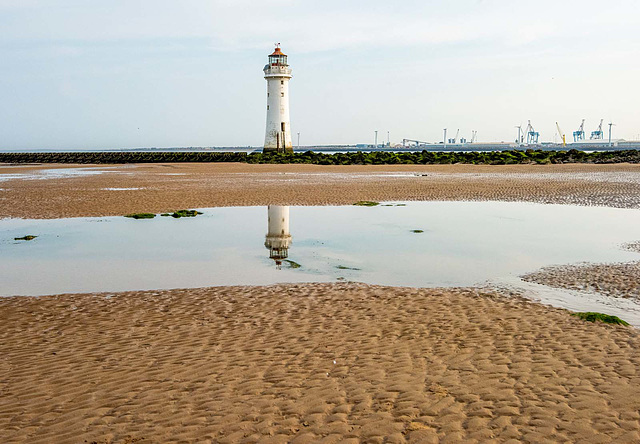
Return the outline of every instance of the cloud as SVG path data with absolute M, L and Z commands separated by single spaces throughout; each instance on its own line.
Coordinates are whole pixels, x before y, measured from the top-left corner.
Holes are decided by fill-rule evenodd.
M 479 2 L 467 0 L 458 2 L 436 1 L 426 2 L 408 1 L 392 6 L 387 2 L 373 0 L 366 2 L 310 1 L 276 0 L 266 1 L 230 0 L 183 0 L 179 2 L 163 0 L 138 0 L 99 2 L 61 0 L 54 2 L 29 0 L 24 3 L 0 0 L 0 10 L 3 14 L 3 40 L 72 40 L 93 41 L 162 38 L 208 38 L 215 50 L 237 50 L 259 48 L 277 38 L 299 51 L 319 51 L 358 47 L 378 47 L 385 48 L 410 45 L 432 45 L 469 42 L 480 39 L 515 45 L 521 45 L 572 32 L 582 24 L 586 26 L 595 20 L 617 24 L 631 18 L 615 16 L 616 9 L 607 8 L 596 15 L 588 2 L 583 2 L 579 9 L 574 9 L 571 2 L 562 3 L 543 1 L 537 2 L 535 8 L 522 9 L 514 6 L 522 2 L 492 1 Z

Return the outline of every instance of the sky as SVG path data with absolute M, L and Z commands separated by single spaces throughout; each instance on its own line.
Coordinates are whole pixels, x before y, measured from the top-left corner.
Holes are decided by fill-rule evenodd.
M 262 146 L 266 116 L 266 82 L 261 71 L 276 42 L 280 42 L 294 73 L 290 85 L 291 124 L 295 146 L 299 131 L 301 145 L 372 143 L 377 129 L 380 141 L 389 133 L 392 144 L 406 138 L 433 142 L 442 141 L 444 127 L 469 139 L 476 129 L 479 141 L 514 141 L 518 127 L 530 120 L 544 142 L 557 140 L 556 121 L 569 139 L 584 118 L 587 135 L 603 120 L 614 123 L 613 139 L 640 140 L 640 3 L 636 0 L 560 0 L 423 0 L 419 1 L 357 0 L 0 0 L 0 150 L 31 149 L 100 149 L 147 147 Z

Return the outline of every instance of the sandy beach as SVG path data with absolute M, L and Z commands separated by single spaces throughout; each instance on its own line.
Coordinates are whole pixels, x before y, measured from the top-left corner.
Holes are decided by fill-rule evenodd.
M 566 311 L 527 301 L 510 290 L 397 288 L 351 283 L 223 287 L 136 292 L 0 298 L 0 443 L 264 442 L 269 443 L 531 442 L 640 443 L 640 332 L 635 328 L 583 322 Z M 390 166 L 323 167 L 306 165 L 158 164 L 113 166 L 0 165 L 0 217 L 45 218 L 118 215 L 140 211 L 159 212 L 184 208 L 279 204 L 304 205 L 351 204 L 359 200 L 501 200 L 640 208 L 640 165 Z M 633 269 L 603 269 L 616 264 L 590 264 L 542 270 L 529 280 L 571 289 L 594 281 L 602 293 L 625 297 L 637 284 L 638 263 L 617 265 Z
M 634 442 L 640 441 L 640 337 L 635 329 L 583 322 L 564 311 L 478 289 L 434 290 L 380 287 L 346 283 L 212 288 L 204 289 L 0 299 L 1 327 L 0 441 L 40 443 L 121 442 Z
M 583 164 L 551 165 L 507 165 L 503 166 L 441 165 L 328 166 L 306 165 L 259 165 L 218 163 L 214 164 L 149 164 L 112 166 L 32 165 L 18 166 L 0 165 L 0 217 L 44 218 L 119 215 L 135 212 L 162 212 L 185 208 L 279 204 L 286 205 L 325 205 L 350 204 L 362 200 L 382 201 L 405 200 L 495 200 L 606 206 L 622 208 L 640 208 L 640 165 L 632 164 L 591 165 Z

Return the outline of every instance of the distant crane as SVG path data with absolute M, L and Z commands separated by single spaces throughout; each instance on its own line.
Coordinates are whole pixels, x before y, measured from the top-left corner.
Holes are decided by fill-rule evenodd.
M 477 130 L 472 130 L 472 135 L 470 143 L 475 143 L 473 142 L 477 141 Z
M 414 139 L 403 139 L 402 141 L 402 145 L 404 146 L 408 146 L 412 143 L 413 143 L 417 146 L 421 145 L 425 145 L 429 144 L 429 142 L 416 140 Z
M 578 130 L 573 132 L 573 136 L 574 142 L 582 141 L 585 140 L 585 136 L 584 127 L 585 119 L 582 119 L 581 125 L 580 126 Z
M 448 140 L 449 143 L 455 144 L 457 143 L 460 130 L 461 129 L 458 129 L 454 138 Z
M 522 127 L 521 125 L 514 127 L 518 129 L 518 135 L 516 141 L 516 142 L 518 145 L 518 146 L 522 145 L 524 137 L 522 131 Z
M 539 132 L 535 131 L 532 125 L 531 126 L 531 121 L 529 120 L 525 131 L 527 139 L 527 144 L 538 144 L 539 136 Z
M 557 129 L 562 141 L 562 146 L 565 147 L 566 147 L 566 139 L 565 135 L 562 131 L 557 121 L 556 124 Z
M 616 125 L 610 122 L 608 125 L 609 127 L 609 147 L 613 146 L 612 145 L 612 126 L 614 126 Z
M 603 132 L 602 128 L 603 120 L 605 119 L 601 119 L 600 123 L 597 129 L 596 130 L 591 132 L 591 134 L 590 139 L 601 140 L 603 139 Z

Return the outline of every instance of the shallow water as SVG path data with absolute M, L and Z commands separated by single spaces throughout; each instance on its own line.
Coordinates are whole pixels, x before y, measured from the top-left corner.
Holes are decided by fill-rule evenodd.
M 266 207 L 236 207 L 203 209 L 201 217 L 176 219 L 159 216 L 151 220 L 135 220 L 122 217 L 82 218 L 47 220 L 0 219 L 0 295 L 38 295 L 71 292 L 113 291 L 246 284 L 258 285 L 285 282 L 325 282 L 343 279 L 385 285 L 430 287 L 441 286 L 463 286 L 500 282 L 513 282 L 520 275 L 548 265 L 584 262 L 615 262 L 639 260 L 640 254 L 619 249 L 620 244 L 640 239 L 640 210 L 499 202 L 407 202 L 397 206 L 360 207 L 356 206 L 292 207 L 287 210 L 291 239 L 289 248 L 277 253 L 301 265 L 295 269 L 285 260 L 278 266 L 265 245 L 268 211 Z M 27 234 L 39 236 L 31 241 L 13 241 Z M 286 227 L 273 220 L 275 231 Z
M 62 179 L 74 177 L 81 177 L 98 175 L 106 173 L 129 174 L 127 171 L 120 171 L 124 168 L 131 168 L 128 166 L 121 166 L 117 167 L 108 167 L 102 168 L 88 167 L 56 168 L 37 170 L 33 170 L 28 172 L 11 174 L 0 174 L 0 182 L 19 179 L 22 180 L 37 180 L 58 179 Z M 11 166 L 5 166 L 2 168 L 11 168 Z

